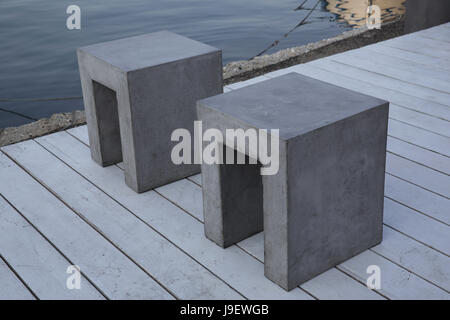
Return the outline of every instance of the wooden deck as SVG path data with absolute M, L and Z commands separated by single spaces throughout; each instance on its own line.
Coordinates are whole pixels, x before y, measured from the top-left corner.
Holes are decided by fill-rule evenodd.
M 136 194 L 125 185 L 121 164 L 102 169 L 91 160 L 85 126 L 0 148 L 0 299 L 301 299 L 450 299 L 450 23 L 409 35 L 278 71 L 241 83 L 232 84 L 225 89 L 230 90 L 290 72 L 295 72 L 391 101 L 387 155 L 384 226 L 384 241 L 379 245 L 331 269 L 288 293 L 264 277 L 263 266 L 264 253 L 262 233 L 224 250 L 204 238 L 200 175 L 181 180 L 142 194 Z M 81 267 L 82 277 L 80 290 L 66 289 L 67 267 L 74 264 Z M 369 290 L 366 286 L 368 265 L 378 265 L 381 270 L 381 290 Z

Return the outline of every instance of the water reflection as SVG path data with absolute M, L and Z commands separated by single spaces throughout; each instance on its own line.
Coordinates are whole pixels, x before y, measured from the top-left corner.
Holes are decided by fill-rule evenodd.
M 81 46 L 161 30 L 169 30 L 222 49 L 224 63 L 249 59 L 275 41 L 276 45 L 271 45 L 268 54 L 284 49 L 303 45 L 336 36 L 341 33 L 364 24 L 368 0 L 226 0 L 216 1 L 194 0 L 113 0 L 103 1 L 81 0 L 74 1 L 82 8 L 82 29 L 78 31 L 67 31 L 65 20 L 68 1 L 39 0 L 39 6 L 35 6 L 36 0 L 0 0 L 0 38 L 2 42 L 0 55 L 0 128 L 19 125 L 60 112 L 66 112 L 83 108 L 75 49 Z M 384 21 L 404 13 L 403 0 L 372 0 L 382 8 Z
M 381 15 L 381 22 L 384 23 L 395 20 L 404 14 L 405 10 L 404 2 L 407 0 L 318 0 L 312 8 L 308 8 L 309 0 L 303 0 L 293 11 L 307 11 L 306 15 L 301 19 L 299 23 L 287 32 L 280 38 L 274 41 L 267 47 L 255 56 L 249 59 L 250 60 L 268 52 L 278 45 L 280 41 L 288 37 L 288 35 L 303 25 L 311 23 L 308 19 L 313 12 L 317 10 L 322 11 L 328 11 L 336 16 L 334 21 L 340 23 L 356 28 L 366 25 L 367 18 L 366 15 L 368 6 L 373 5 L 377 5 L 380 7 Z
M 366 23 L 366 13 L 368 5 L 378 5 L 381 10 L 381 19 L 383 23 L 394 20 L 405 14 L 405 8 L 404 4 L 406 0 L 324 0 L 326 3 L 325 9 L 336 15 L 336 20 L 339 22 L 344 22 L 356 28 L 363 27 Z

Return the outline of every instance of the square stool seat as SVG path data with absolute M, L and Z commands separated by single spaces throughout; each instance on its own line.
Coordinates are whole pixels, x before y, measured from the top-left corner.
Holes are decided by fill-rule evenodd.
M 279 129 L 279 168 L 277 173 L 272 175 L 260 175 L 261 164 L 202 164 L 202 176 L 205 230 L 206 237 L 223 247 L 228 247 L 264 229 L 265 275 L 286 290 L 290 290 L 332 267 L 381 242 L 382 232 L 386 146 L 389 102 L 342 88 L 295 73 L 282 76 L 199 101 L 197 105 L 197 111 L 204 131 L 215 127 L 226 137 L 226 129 Z M 224 139 L 224 148 L 237 149 Z
M 210 46 L 167 31 L 163 31 L 87 46 L 77 49 L 78 60 L 92 156 L 94 160 L 104 167 L 124 160 L 125 182 L 137 192 L 142 192 L 199 172 L 201 166 L 187 164 L 175 165 L 171 160 L 171 149 L 177 143 L 171 141 L 171 134 L 175 129 L 184 128 L 193 133 L 193 123 L 196 118 L 195 103 L 199 99 L 222 93 L 222 58 L 220 50 Z

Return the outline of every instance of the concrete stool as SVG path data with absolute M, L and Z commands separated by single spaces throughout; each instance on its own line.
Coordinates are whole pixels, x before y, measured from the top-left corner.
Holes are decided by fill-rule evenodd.
M 211 165 L 203 164 L 202 169 L 205 233 L 207 237 L 222 247 L 230 246 L 264 229 L 265 275 L 286 290 L 290 290 L 324 271 L 381 242 L 382 230 L 386 145 L 389 102 L 361 94 L 294 73 L 286 75 L 237 90 L 198 101 L 197 108 L 199 119 L 203 121 L 203 130 L 218 128 L 225 137 L 225 129 L 279 129 L 279 172 L 274 175 L 260 175 L 260 165 L 216 164 Z M 224 141 L 224 148 L 237 148 Z
M 171 160 L 171 149 L 177 142 L 171 142 L 171 135 L 174 129 L 183 128 L 193 131 L 193 123 L 196 118 L 195 104 L 197 100 L 222 93 L 222 68 L 221 51 L 215 48 L 170 32 L 163 31 L 154 33 L 107 42 L 81 48 L 77 52 L 91 148 L 91 153 L 94 160 L 103 166 L 114 164 L 123 160 L 126 184 L 137 192 L 142 192 L 184 177 L 200 172 L 200 166 L 187 164 L 175 165 Z

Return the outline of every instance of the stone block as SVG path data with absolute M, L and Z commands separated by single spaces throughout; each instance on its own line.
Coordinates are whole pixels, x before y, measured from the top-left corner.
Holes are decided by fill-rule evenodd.
M 264 229 L 265 265 L 265 275 L 285 289 L 289 290 L 382 241 L 382 230 L 386 145 L 389 102 L 385 101 L 294 73 L 286 75 L 223 94 L 198 101 L 197 108 L 199 119 L 203 121 L 203 129 L 216 128 L 225 133 L 225 129 L 279 129 L 279 171 L 274 175 L 260 175 L 258 164 L 232 165 L 224 164 L 202 165 L 205 235 L 222 247 L 226 247 Z M 235 148 L 226 144 L 223 148 Z
M 77 52 L 92 155 L 93 159 L 104 167 L 124 160 L 125 182 L 137 192 L 143 192 L 199 172 L 201 166 L 189 164 L 176 165 L 171 162 L 171 151 L 176 142 L 171 142 L 171 135 L 174 129 L 185 128 L 193 132 L 193 123 L 196 118 L 195 104 L 197 100 L 222 93 L 222 60 L 221 51 L 215 48 L 167 31 L 162 31 L 93 45 L 81 48 Z

